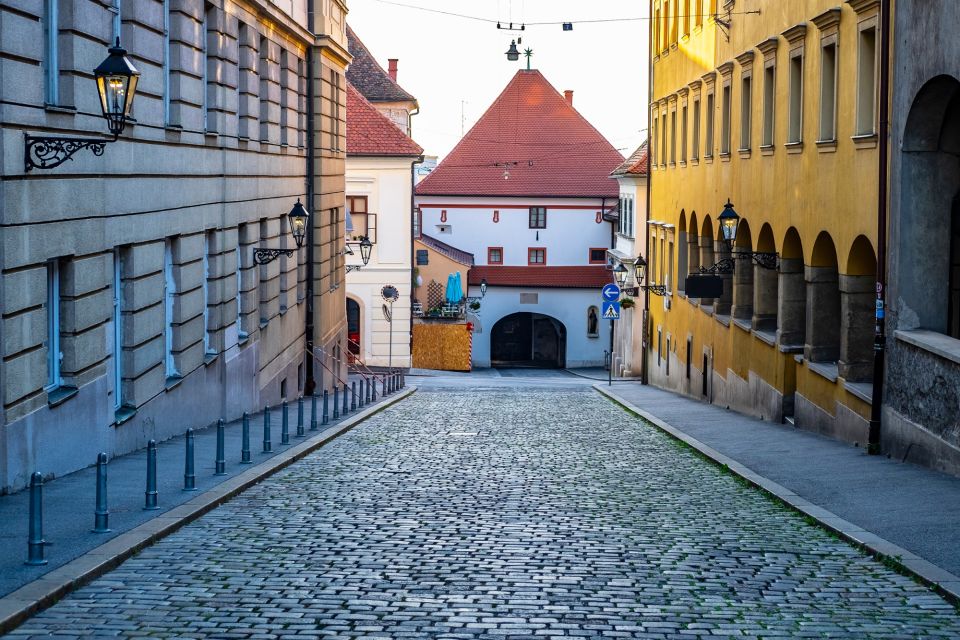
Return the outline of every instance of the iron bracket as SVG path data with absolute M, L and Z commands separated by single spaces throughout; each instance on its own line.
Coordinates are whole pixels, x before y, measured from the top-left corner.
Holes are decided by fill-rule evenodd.
M 25 133 L 24 161 L 25 172 L 29 172 L 33 169 L 51 169 L 59 166 L 68 160 L 80 150 L 89 149 L 96 156 L 102 156 L 108 143 L 116 141 L 117 137 L 112 139 L 100 138 L 66 138 L 46 136 L 32 136 Z
M 292 256 L 295 250 L 291 249 L 282 249 L 260 248 L 254 248 L 254 259 L 253 261 L 255 265 L 264 265 L 270 263 L 281 255 L 288 257 Z

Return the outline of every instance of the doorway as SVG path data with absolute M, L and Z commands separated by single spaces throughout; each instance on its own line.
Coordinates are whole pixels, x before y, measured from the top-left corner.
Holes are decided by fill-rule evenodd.
M 561 368 L 565 366 L 566 330 L 564 324 L 549 316 L 526 312 L 521 312 L 504 317 L 495 324 L 491 332 L 491 362 L 494 367 L 518 367 Z

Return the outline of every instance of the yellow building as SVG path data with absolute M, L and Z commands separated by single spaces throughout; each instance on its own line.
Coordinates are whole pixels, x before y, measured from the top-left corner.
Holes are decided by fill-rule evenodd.
M 878 0 L 739 0 L 662 0 L 652 0 L 651 202 L 646 253 L 648 283 L 666 285 L 666 296 L 649 295 L 648 376 L 654 384 L 774 421 L 788 419 L 799 427 L 866 444 L 872 387 L 876 260 L 878 163 L 877 136 Z M 721 273 L 722 293 L 715 299 L 687 297 L 684 278 L 726 259 L 733 273 Z M 722 240 L 718 218 L 729 200 L 741 218 L 734 243 Z

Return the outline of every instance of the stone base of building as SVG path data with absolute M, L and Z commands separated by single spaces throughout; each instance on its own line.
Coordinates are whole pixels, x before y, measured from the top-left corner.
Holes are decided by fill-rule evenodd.
M 835 415 L 832 415 L 797 392 L 795 398 L 795 426 L 800 429 L 813 432 L 839 440 L 863 446 L 868 442 L 869 421 L 864 418 L 841 403 L 835 403 Z
M 915 423 L 888 406 L 884 406 L 882 413 L 881 449 L 883 453 L 897 460 L 919 464 L 943 472 L 960 476 L 960 448 L 947 442 L 922 426 Z

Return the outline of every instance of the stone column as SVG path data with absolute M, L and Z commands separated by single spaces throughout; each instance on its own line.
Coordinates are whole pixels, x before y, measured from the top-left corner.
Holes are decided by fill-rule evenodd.
M 778 299 L 778 275 L 776 269 L 767 269 L 754 264 L 753 311 L 752 324 L 755 329 L 762 331 L 775 331 L 777 327 Z
M 705 236 L 701 236 L 699 244 L 699 261 L 702 266 L 708 267 L 714 264 L 714 259 L 713 242 L 712 238 Z M 702 298 L 699 303 L 704 306 L 712 306 L 714 302 L 714 298 Z
M 861 276 L 841 275 L 839 279 L 841 310 L 841 322 L 839 375 L 851 382 L 871 381 L 873 372 L 873 349 L 875 306 L 875 277 L 871 275 Z
M 805 270 L 806 288 L 806 342 L 804 348 L 804 355 L 807 360 L 814 362 L 834 362 L 838 360 L 840 353 L 840 300 L 837 271 L 835 267 L 813 267 L 807 266 Z
M 733 273 L 720 273 L 723 288 L 721 297 L 715 302 L 714 309 L 714 315 L 730 316 L 731 312 L 733 297 Z M 715 241 L 714 248 L 715 262 L 731 257 L 730 251 L 725 241 Z
M 698 245 L 699 237 L 696 235 L 687 235 L 687 245 L 686 249 L 688 254 L 688 274 L 697 273 L 701 264 L 700 257 L 700 249 Z
M 804 267 L 802 258 L 781 258 L 780 263 L 779 282 L 777 298 L 777 342 L 782 346 L 796 346 L 803 345 L 805 341 L 806 317 L 806 286 L 804 278 Z
M 752 260 L 745 258 L 736 258 L 735 263 L 735 269 L 732 275 L 732 296 L 733 300 L 732 313 L 734 318 L 751 322 L 754 310 L 754 272 Z M 752 251 L 749 247 L 736 247 L 734 251 L 734 256 Z

